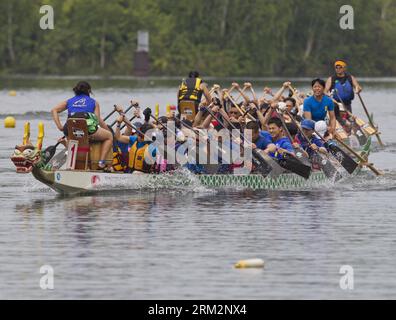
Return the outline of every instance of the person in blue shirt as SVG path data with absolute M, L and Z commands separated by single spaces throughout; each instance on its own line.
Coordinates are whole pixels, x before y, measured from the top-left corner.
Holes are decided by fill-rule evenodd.
M 99 165 L 100 170 L 106 168 L 105 160 L 106 156 L 112 147 L 113 141 L 113 137 L 109 128 L 100 116 L 100 107 L 97 101 L 96 101 L 89 96 L 92 93 L 90 84 L 84 81 L 80 81 L 73 89 L 75 95 L 74 97 L 60 103 L 51 111 L 54 121 L 59 130 L 63 132 L 66 136 L 68 135 L 66 123 L 64 126 L 60 123 L 59 113 L 66 111 L 68 111 L 68 117 L 85 118 L 87 122 L 87 128 L 90 140 L 98 141 L 102 142 Z
M 260 132 L 260 136 L 261 136 L 265 138 L 269 141 L 272 141 L 272 137 L 270 133 L 268 131 L 262 130 Z
M 331 98 L 324 94 L 325 88 L 325 81 L 321 79 L 314 79 L 312 82 L 313 96 L 312 96 L 304 100 L 304 118 L 309 120 L 318 121 L 325 120 L 327 115 L 329 115 L 330 123 L 329 129 L 329 133 L 335 135 L 336 123 L 336 119 L 334 109 L 334 104 Z
M 272 137 L 273 144 L 277 147 L 275 152 L 270 152 L 269 155 L 274 158 L 279 160 L 282 159 L 284 154 L 286 153 L 294 155 L 294 149 L 291 142 L 289 138 L 285 136 L 285 133 L 283 128 L 282 121 L 278 118 L 271 118 L 268 123 L 268 130 Z
M 334 91 L 333 98 L 338 102 L 342 103 L 346 109 L 350 112 L 352 112 L 352 102 L 355 96 L 355 92 L 359 94 L 362 90 L 362 88 L 355 77 L 347 72 L 347 65 L 346 61 L 342 60 L 338 60 L 334 62 L 335 72 L 333 76 L 329 77 L 326 83 L 325 93 L 329 95 L 333 89 Z M 335 106 L 336 108 L 339 106 Z M 337 109 L 336 114 L 337 116 Z
M 307 141 L 301 133 L 298 133 L 296 137 L 296 142 L 301 146 L 303 150 L 307 152 L 310 157 L 314 154 L 315 151 L 318 151 L 324 154 L 327 154 L 327 151 L 324 145 L 324 141 L 323 141 L 314 133 L 315 127 L 315 121 L 306 119 L 301 122 L 301 127 L 305 135 L 310 141 L 311 142 Z
M 255 149 L 259 149 L 264 151 L 268 149 L 268 147 L 274 146 L 272 142 L 265 133 L 260 133 L 260 128 L 258 123 L 254 121 L 251 121 L 246 125 L 245 130 L 251 130 L 252 144 L 252 148 Z

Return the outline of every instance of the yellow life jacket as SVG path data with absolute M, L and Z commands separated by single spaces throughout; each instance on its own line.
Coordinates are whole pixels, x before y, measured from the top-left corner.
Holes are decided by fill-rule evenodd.
M 126 169 L 124 165 L 122 163 L 121 157 L 122 153 L 119 147 L 118 147 L 114 150 L 113 148 L 113 160 L 112 165 L 114 170 L 117 171 L 123 171 Z
M 188 78 L 187 80 L 183 81 L 179 88 L 178 100 L 180 101 L 185 100 L 190 100 L 195 101 L 199 103 L 201 100 L 202 95 L 203 91 L 201 90 L 200 86 L 202 82 L 202 79 L 198 78 Z
M 146 143 L 143 147 L 139 148 L 137 148 L 138 141 L 136 141 L 132 146 L 129 151 L 129 161 L 128 165 L 129 169 L 145 172 L 147 173 L 150 172 L 151 166 L 147 164 L 145 160 L 146 152 L 149 146 L 149 143 Z

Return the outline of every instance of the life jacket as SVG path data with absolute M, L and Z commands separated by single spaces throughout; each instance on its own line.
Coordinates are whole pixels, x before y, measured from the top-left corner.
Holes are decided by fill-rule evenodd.
M 96 101 L 87 95 L 81 94 L 83 95 L 77 95 L 71 99 L 67 100 L 67 105 L 66 105 L 68 112 L 68 116 L 73 118 L 73 114 L 83 112 L 94 113 L 96 104 Z
M 202 79 L 198 78 L 188 78 L 187 80 L 183 81 L 179 88 L 179 92 L 178 97 L 179 102 L 185 100 L 190 100 L 199 103 L 201 100 L 203 91 L 201 90 L 200 86 L 202 82 Z
M 346 74 L 345 77 L 340 80 L 338 79 L 336 75 L 332 76 L 332 85 L 331 89 L 333 89 L 337 92 L 334 93 L 334 99 L 339 102 L 343 103 L 347 105 L 350 105 L 355 96 L 354 91 L 352 77 L 350 74 Z
M 126 165 L 123 160 L 122 158 L 122 154 L 121 150 L 117 145 L 113 144 L 113 159 L 112 166 L 114 170 L 118 172 L 123 171 L 126 169 Z
M 145 160 L 146 152 L 150 144 L 149 142 L 144 144 L 145 145 L 140 148 L 137 147 L 138 141 L 136 141 L 131 147 L 129 153 L 129 158 L 128 169 L 131 170 L 141 171 L 147 173 L 151 172 L 151 165 L 147 164 Z

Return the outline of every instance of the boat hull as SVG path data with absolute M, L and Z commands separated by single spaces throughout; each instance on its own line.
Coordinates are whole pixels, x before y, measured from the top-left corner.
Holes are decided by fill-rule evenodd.
M 177 173 L 173 174 L 148 174 L 136 173 L 132 174 L 116 173 L 107 173 L 95 171 L 76 171 L 66 170 L 46 171 L 42 169 L 36 168 L 32 172 L 35 178 L 48 186 L 57 192 L 64 195 L 69 195 L 87 193 L 92 193 L 109 190 L 127 190 L 150 189 L 166 189 L 178 187 L 196 186 L 201 186 L 218 189 L 225 188 L 239 188 L 257 190 L 290 190 L 311 188 L 328 183 L 330 180 L 321 172 L 313 172 L 308 180 L 291 173 L 281 174 L 278 178 L 264 177 L 258 174 L 242 175 L 194 175 L 188 172 Z

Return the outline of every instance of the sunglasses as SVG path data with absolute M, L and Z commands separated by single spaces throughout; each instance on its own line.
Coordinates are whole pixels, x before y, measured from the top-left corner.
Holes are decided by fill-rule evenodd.
M 339 69 L 343 69 L 345 67 L 341 66 L 337 66 L 334 68 Z

